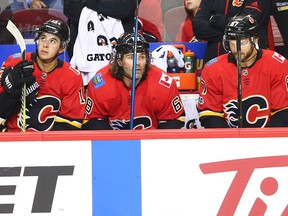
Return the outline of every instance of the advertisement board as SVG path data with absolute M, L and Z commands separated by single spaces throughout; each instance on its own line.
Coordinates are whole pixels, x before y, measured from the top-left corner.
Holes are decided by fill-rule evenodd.
M 0 150 L 2 154 L 0 160 L 0 215 L 11 216 L 44 216 L 69 216 L 73 215 L 94 216 L 183 216 L 198 215 L 241 216 L 246 215 L 255 216 L 263 215 L 267 216 L 288 215 L 288 198 L 285 194 L 288 190 L 288 144 L 287 128 L 279 128 L 271 129 L 218 129 L 176 130 L 126 131 L 102 131 L 27 133 L 4 133 L 0 138 Z
M 242 139 L 234 138 L 229 138 L 225 139 L 202 139 L 168 140 L 160 142 L 156 140 L 141 141 L 141 150 L 142 216 L 177 216 L 200 215 L 236 216 L 251 215 L 287 215 L 287 211 L 288 197 L 285 195 L 288 190 L 288 147 L 286 138 L 246 138 Z
M 51 216 L 86 215 L 92 215 L 92 200 L 91 145 L 91 141 L 48 141 L 44 142 L 38 141 L 28 142 L 0 142 L 0 149 L 1 153 L 0 162 L 0 215 L 19 216 L 39 216 L 47 215 Z

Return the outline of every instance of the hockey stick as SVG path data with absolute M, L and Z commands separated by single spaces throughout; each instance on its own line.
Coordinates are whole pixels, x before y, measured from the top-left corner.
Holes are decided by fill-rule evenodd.
M 238 113 L 239 111 L 238 120 L 238 128 L 242 128 L 243 126 L 243 115 L 242 92 L 242 74 L 241 57 L 241 39 L 240 35 L 237 35 L 236 39 L 237 47 L 237 61 L 236 59 L 237 65 L 237 82 L 238 90 L 237 88 L 238 98 Z
M 8 20 L 8 22 L 6 26 L 6 29 L 13 35 L 16 40 L 17 44 L 20 46 L 20 50 L 22 55 L 22 59 L 25 60 L 26 60 L 26 45 L 24 39 L 21 34 L 18 28 L 16 27 L 12 21 Z M 21 102 L 20 119 L 20 123 L 22 132 L 25 132 L 26 130 L 26 83 L 24 83 L 22 89 Z M 22 122 L 22 126 L 21 124 Z
M 137 55 L 137 48 L 138 30 L 138 7 L 139 5 L 138 0 L 136 0 L 136 4 L 135 21 L 135 26 L 134 33 L 135 31 L 134 41 L 134 45 L 133 62 L 132 80 L 131 101 L 130 116 L 130 130 L 133 130 L 134 126 L 134 120 L 135 102 L 135 97 L 136 79 L 136 73 Z

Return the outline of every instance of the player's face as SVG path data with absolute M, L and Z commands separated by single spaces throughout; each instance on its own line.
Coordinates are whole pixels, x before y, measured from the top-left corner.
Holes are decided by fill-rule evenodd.
M 251 58 L 254 53 L 255 49 L 254 45 L 250 42 L 249 38 L 244 38 L 246 39 L 241 39 L 241 56 L 240 58 L 241 62 L 245 62 Z M 229 43 L 230 49 L 235 59 L 237 59 L 238 54 L 237 51 L 237 44 L 236 40 L 230 40 Z
M 136 80 L 137 80 L 141 79 L 145 71 L 145 67 L 147 63 L 147 57 L 145 53 L 143 52 L 139 53 L 137 53 L 136 73 Z M 124 55 L 123 59 L 119 62 L 120 66 L 122 66 L 123 67 L 124 73 L 130 77 L 132 77 L 133 69 L 133 53 L 127 53 L 129 54 L 124 54 Z
M 59 54 L 63 52 L 63 48 L 61 46 L 61 42 L 60 38 L 54 35 L 49 33 L 43 32 L 39 38 L 38 45 L 38 53 L 39 57 L 45 61 L 53 58 Z

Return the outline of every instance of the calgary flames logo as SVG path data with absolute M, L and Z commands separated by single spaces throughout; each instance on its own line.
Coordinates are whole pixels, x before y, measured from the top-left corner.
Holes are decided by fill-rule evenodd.
M 270 114 L 269 104 L 267 100 L 264 96 L 258 95 L 252 95 L 250 96 L 245 98 L 244 97 L 242 101 L 243 113 L 243 127 L 263 127 L 267 124 Z M 238 117 L 239 113 L 238 104 L 237 100 L 230 100 L 229 102 L 224 105 L 224 111 L 226 115 L 226 120 L 230 127 L 235 128 L 238 126 Z
M 232 5 L 236 7 L 241 7 L 242 3 L 243 5 L 244 0 L 233 0 Z
M 150 117 L 148 116 L 136 116 L 138 117 L 134 117 L 134 122 L 133 126 L 134 126 L 133 130 L 138 129 L 147 129 L 151 128 L 152 124 L 152 121 Z M 111 120 L 111 124 L 110 124 L 113 129 L 116 130 L 129 129 L 130 127 L 130 120 L 120 120 L 114 119 L 116 120 Z
M 235 128 L 237 127 L 238 123 L 238 116 L 237 118 L 238 112 L 238 105 L 237 101 L 233 100 L 233 101 L 228 102 L 230 103 L 225 104 L 224 108 L 226 109 L 224 111 L 227 115 L 227 121 L 230 127 Z

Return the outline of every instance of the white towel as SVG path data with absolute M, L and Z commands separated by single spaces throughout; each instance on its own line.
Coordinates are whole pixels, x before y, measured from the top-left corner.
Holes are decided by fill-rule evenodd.
M 71 65 L 81 71 L 83 77 L 84 85 L 87 85 L 89 81 L 95 74 L 99 70 L 103 67 L 107 65 L 112 56 L 113 50 L 116 44 L 118 38 L 124 31 L 121 20 L 113 18 L 108 16 L 106 17 L 86 7 L 84 7 L 81 12 L 79 21 L 78 34 L 74 45 L 73 52 L 73 56 L 71 60 Z
M 165 71 L 167 71 L 167 59 L 168 51 L 171 51 L 178 62 L 178 67 L 182 68 L 183 66 L 184 68 L 184 62 L 183 57 L 184 59 L 184 53 L 183 55 L 182 51 L 171 45 L 161 45 L 161 46 L 155 49 L 151 54 L 153 59 L 152 64 L 156 65 L 156 66 Z

